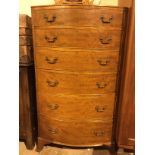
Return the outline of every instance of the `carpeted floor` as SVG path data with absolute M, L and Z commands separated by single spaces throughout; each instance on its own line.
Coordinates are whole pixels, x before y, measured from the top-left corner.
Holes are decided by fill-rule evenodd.
M 47 146 L 45 146 L 43 150 L 39 153 L 35 151 L 35 147 L 33 150 L 27 150 L 24 143 L 22 142 L 20 142 L 19 145 L 19 155 L 110 155 L 108 151 L 106 150 L 101 150 L 85 149 L 73 149 L 59 148 Z M 119 150 L 118 155 L 134 155 L 131 153 L 124 153 L 123 150 Z

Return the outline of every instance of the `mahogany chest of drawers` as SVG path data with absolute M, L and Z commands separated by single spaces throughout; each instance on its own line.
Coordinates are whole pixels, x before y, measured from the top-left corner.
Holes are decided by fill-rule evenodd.
M 54 5 L 52 6 L 38 6 L 32 7 L 32 14 L 33 36 L 35 63 L 37 98 L 38 126 L 38 152 L 42 149 L 44 145 L 49 143 L 62 144 L 68 146 L 82 147 L 103 146 L 111 146 L 113 143 L 113 133 L 115 121 L 115 112 L 117 100 L 117 95 L 119 88 L 119 77 L 121 70 L 121 66 L 123 51 L 124 35 L 126 12 L 126 8 L 110 7 L 104 7 L 88 5 L 73 5 L 73 6 Z

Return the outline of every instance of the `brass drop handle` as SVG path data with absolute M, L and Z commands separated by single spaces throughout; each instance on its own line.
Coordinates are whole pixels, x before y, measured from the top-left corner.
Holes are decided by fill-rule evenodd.
M 58 134 L 58 129 L 54 128 L 56 129 L 52 128 L 49 128 L 48 131 L 52 134 Z
M 104 88 L 108 85 L 106 83 L 102 82 L 97 82 L 96 85 L 98 88 Z
M 55 110 L 59 108 L 59 105 L 57 104 L 49 104 L 47 105 L 50 110 Z
M 47 83 L 49 87 L 55 87 L 60 83 L 56 80 L 51 81 L 47 80 Z
M 105 107 L 101 106 L 96 106 L 95 109 L 97 112 L 104 112 L 105 111 Z
M 100 59 L 96 61 L 100 64 L 98 65 L 105 66 L 110 62 L 110 60 L 104 59 Z
M 104 135 L 104 131 L 94 131 L 94 135 L 98 137 L 103 136 Z
M 104 17 L 106 16 L 101 16 L 100 19 L 102 23 L 108 24 L 112 23 L 113 17 L 114 16 Z
M 99 39 L 102 44 L 110 44 L 112 41 L 112 37 L 110 36 L 111 37 L 107 37 L 103 39 L 104 38 L 101 38 Z
M 44 18 L 47 23 L 51 23 L 55 22 L 56 18 L 56 16 L 52 16 L 52 18 L 50 18 L 46 15 L 45 14 Z
M 51 64 L 55 64 L 58 60 L 59 59 L 55 57 L 51 59 L 49 59 L 46 55 L 45 59 L 47 62 L 47 63 Z
M 46 36 L 45 36 L 45 40 L 50 43 L 54 43 L 57 39 L 56 35 L 55 37 L 48 38 L 50 37 Z

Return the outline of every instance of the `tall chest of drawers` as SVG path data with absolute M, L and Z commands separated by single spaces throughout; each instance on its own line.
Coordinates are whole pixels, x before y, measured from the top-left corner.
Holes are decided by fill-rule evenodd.
M 104 7 L 88 5 L 65 5 L 54 5 L 52 6 L 38 6 L 32 7 L 33 40 L 34 44 L 37 97 L 38 125 L 38 152 L 42 149 L 44 145 L 49 143 L 60 144 L 67 146 L 81 147 L 104 146 L 111 146 L 114 138 L 113 134 L 115 127 L 115 118 L 117 98 L 119 87 L 119 77 L 121 69 L 121 65 L 123 52 L 124 33 L 126 13 L 126 8 L 108 7 Z

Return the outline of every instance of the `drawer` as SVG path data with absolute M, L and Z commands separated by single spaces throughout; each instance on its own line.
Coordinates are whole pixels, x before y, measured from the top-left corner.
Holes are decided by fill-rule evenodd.
M 92 49 L 90 48 L 100 49 L 104 49 L 119 50 L 120 44 L 120 39 L 121 31 L 105 31 L 101 29 L 91 28 L 84 29 L 70 28 L 63 29 L 59 28 L 55 28 L 51 29 L 35 29 L 34 33 L 36 37 L 35 38 L 35 46 L 41 47 L 39 46 L 50 47 L 58 47 L 62 48 L 66 47 L 75 48 L 87 48 Z
M 118 63 L 119 53 L 118 51 L 95 51 L 77 50 L 73 51 L 69 50 L 56 50 L 49 48 L 36 48 L 35 59 L 36 57 L 36 67 L 39 68 L 57 70 L 62 70 L 73 71 L 82 72 L 80 71 L 95 72 L 103 71 L 110 72 L 117 72 Z
M 66 122 L 59 120 L 54 120 L 41 116 L 39 116 L 39 136 L 52 142 L 52 143 L 63 144 L 70 146 L 82 146 L 80 147 L 89 146 L 99 146 L 105 144 L 105 143 L 110 145 L 112 132 L 112 121 L 106 122 L 75 122 L 69 121 L 71 122 Z
M 32 26 L 31 17 L 25 14 L 19 14 L 19 28 L 31 28 Z
M 21 46 L 32 45 L 32 36 L 19 36 L 19 45 Z
M 37 10 L 32 9 L 33 22 L 34 26 L 96 26 L 94 27 L 99 26 L 107 28 L 121 28 L 122 26 L 123 9 L 121 8 L 116 8 L 104 7 L 96 9 L 89 7 L 89 9 L 71 8 L 64 8 L 66 7 L 55 9 L 55 7 L 51 7 L 50 9 L 46 9 L 42 8 Z
M 33 63 L 34 58 L 33 57 L 33 47 L 31 46 L 19 46 L 19 60 L 20 64 L 24 64 Z
M 37 84 L 38 92 L 54 94 L 60 93 L 61 94 L 101 94 L 115 91 L 116 75 L 114 74 L 109 74 L 97 73 L 92 74 L 88 73 L 82 74 L 70 72 L 62 72 L 46 71 L 39 69 L 37 69 Z
M 19 36 L 32 36 L 32 30 L 30 28 L 20 27 L 19 30 Z
M 84 121 L 88 120 L 92 121 L 99 120 L 105 121 L 114 119 L 113 118 L 113 113 L 115 102 L 115 94 L 113 93 L 109 94 L 97 95 L 53 95 L 46 93 L 38 93 L 38 112 L 42 114 L 51 118 L 62 120 L 79 120 Z

